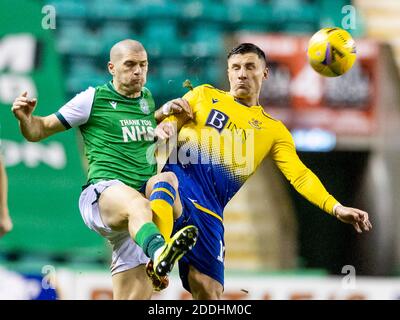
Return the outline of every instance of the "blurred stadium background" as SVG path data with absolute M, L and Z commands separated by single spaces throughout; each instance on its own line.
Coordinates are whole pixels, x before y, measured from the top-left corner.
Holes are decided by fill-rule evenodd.
M 115 42 L 127 38 L 140 39 L 148 51 L 150 63 L 147 87 L 151 89 L 158 105 L 185 93 L 181 83 L 188 78 L 195 84 L 208 83 L 227 90 L 225 55 L 232 46 L 243 41 L 254 42 L 266 51 L 272 72 L 262 91 L 262 102 L 267 112 L 284 121 L 294 134 L 300 158 L 318 175 L 325 185 L 343 204 L 362 208 L 369 212 L 374 228 L 369 234 L 358 235 L 350 226 L 339 223 L 301 198 L 290 186 L 271 162 L 267 160 L 225 210 L 226 250 L 226 299 L 400 299 L 400 169 L 399 119 L 400 0 L 226 0 L 222 1 L 168 0 L 1 0 L 0 25 L 0 102 L 1 146 L 9 178 L 9 207 L 15 230 L 0 240 L 0 299 L 107 299 L 111 297 L 111 282 L 108 270 L 110 250 L 104 240 L 85 227 L 79 213 L 77 202 L 85 176 L 84 162 L 78 150 L 82 149 L 77 132 L 72 130 L 35 144 L 24 142 L 9 109 L 15 97 L 25 90 L 40 100 L 36 114 L 45 115 L 55 111 L 66 101 L 82 90 L 110 80 L 106 67 L 109 50 Z M 358 53 L 357 63 L 347 75 L 333 79 L 323 79 L 307 65 L 305 52 L 308 38 L 322 27 L 343 26 L 354 9 L 356 23 L 348 31 L 355 37 Z M 154 298 L 185 299 L 190 297 L 183 291 L 175 271 L 170 288 Z M 56 14 L 56 28 L 45 29 L 42 24 L 53 7 Z M 56 283 L 57 292 L 51 288 Z

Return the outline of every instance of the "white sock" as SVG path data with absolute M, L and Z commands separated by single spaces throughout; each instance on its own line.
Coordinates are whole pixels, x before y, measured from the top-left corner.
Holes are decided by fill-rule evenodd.
M 164 250 L 164 246 L 161 247 L 155 251 L 154 256 L 154 261 L 156 261 L 163 251 Z

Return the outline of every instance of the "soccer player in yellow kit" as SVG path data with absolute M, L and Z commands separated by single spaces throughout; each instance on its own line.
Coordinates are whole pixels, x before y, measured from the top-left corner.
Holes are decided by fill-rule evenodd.
M 188 224 L 196 225 L 199 230 L 199 238 L 195 248 L 181 259 L 179 263 L 180 274 L 183 285 L 195 299 L 219 299 L 223 293 L 224 275 L 224 242 L 223 209 L 243 184 L 254 172 L 265 157 L 271 155 L 276 164 L 297 191 L 308 200 L 341 221 L 353 225 L 357 232 L 367 231 L 372 227 L 367 213 L 358 209 L 342 206 L 333 196 L 328 193 L 316 175 L 302 163 L 297 154 L 291 134 L 283 123 L 269 116 L 259 104 L 259 96 L 262 83 L 268 76 L 268 69 L 264 52 L 253 44 L 245 43 L 235 48 L 228 54 L 228 74 L 230 85 L 230 92 L 225 92 L 208 85 L 196 87 L 184 96 L 180 103 L 184 104 L 188 103 L 193 110 L 194 119 L 172 114 L 161 123 L 160 127 L 172 127 L 172 122 L 176 122 L 179 131 L 176 152 L 171 153 L 163 171 L 173 171 L 179 180 L 179 194 L 183 210 L 182 214 L 175 222 L 174 231 Z M 173 130 L 164 129 L 172 136 Z

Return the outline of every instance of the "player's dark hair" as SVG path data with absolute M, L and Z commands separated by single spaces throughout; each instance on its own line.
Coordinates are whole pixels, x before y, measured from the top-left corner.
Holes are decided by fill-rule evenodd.
M 228 54 L 227 58 L 229 61 L 229 58 L 233 55 L 238 54 L 255 53 L 260 59 L 264 61 L 265 65 L 267 64 L 266 57 L 264 51 L 254 44 L 250 43 L 242 43 L 231 50 Z

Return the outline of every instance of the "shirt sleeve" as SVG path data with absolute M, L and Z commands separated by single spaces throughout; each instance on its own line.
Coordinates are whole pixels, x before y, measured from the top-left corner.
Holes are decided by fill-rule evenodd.
M 201 99 L 199 98 L 202 96 L 202 92 L 204 89 L 204 85 L 200 86 L 199 86 L 188 92 L 182 97 L 183 99 L 187 100 L 192 109 L 194 113 L 198 110 L 200 103 Z
M 58 110 L 55 114 L 65 127 L 66 129 L 70 129 L 72 127 L 76 127 L 81 125 L 87 122 L 90 116 L 92 105 L 94 100 L 95 92 L 95 88 L 89 87 L 88 89 L 78 94 Z
M 315 174 L 302 163 L 297 154 L 292 136 L 286 127 L 281 122 L 279 127 L 277 137 L 272 149 L 272 155 L 273 159 L 281 171 L 297 191 L 298 192 L 309 201 L 329 214 L 333 214 L 333 208 L 338 202 L 333 196 L 329 194 L 321 182 Z

